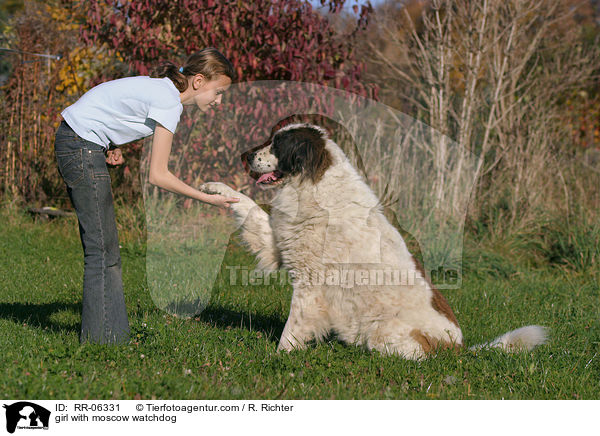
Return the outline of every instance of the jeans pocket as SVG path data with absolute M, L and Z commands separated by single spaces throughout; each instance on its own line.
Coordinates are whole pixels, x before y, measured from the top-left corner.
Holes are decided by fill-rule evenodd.
M 91 167 L 94 180 L 95 179 L 110 178 L 106 161 L 106 157 L 103 150 L 86 150 L 89 154 L 91 161 Z
M 58 164 L 58 170 L 68 187 L 72 187 L 78 184 L 83 179 L 84 173 L 82 153 L 81 149 L 74 151 L 55 152 Z

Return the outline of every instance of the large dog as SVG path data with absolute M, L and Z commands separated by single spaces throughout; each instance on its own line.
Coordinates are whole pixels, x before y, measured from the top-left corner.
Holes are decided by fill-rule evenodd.
M 251 252 L 258 257 L 258 267 L 266 272 L 285 268 L 293 278 L 293 293 L 290 312 L 279 343 L 279 350 L 302 348 L 312 339 L 319 340 L 334 332 L 340 340 L 409 359 L 420 359 L 440 348 L 458 348 L 463 346 L 463 336 L 457 320 L 446 300 L 430 283 L 411 255 L 401 235 L 386 219 L 378 199 L 351 164 L 339 146 L 333 142 L 323 128 L 309 124 L 291 124 L 277 130 L 263 146 L 245 154 L 242 159 L 259 185 L 276 187 L 278 191 L 272 202 L 269 216 L 253 200 L 221 183 L 207 183 L 201 187 L 202 191 L 240 198 L 240 202 L 231 205 L 243 239 Z M 545 328 L 538 326 L 527 326 L 507 333 L 484 346 L 512 349 L 530 349 L 546 340 Z

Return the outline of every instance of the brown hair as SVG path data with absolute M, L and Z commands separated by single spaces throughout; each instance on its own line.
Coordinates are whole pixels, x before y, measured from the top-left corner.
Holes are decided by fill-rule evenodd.
M 232 81 L 236 81 L 236 74 L 232 64 L 223 54 L 213 47 L 209 47 L 194 53 L 190 55 L 181 67 L 172 62 L 165 62 L 155 69 L 150 75 L 150 77 L 157 78 L 167 77 L 171 80 L 180 92 L 184 92 L 188 86 L 188 77 L 201 74 L 208 80 L 213 80 L 216 76 L 223 75 L 229 77 Z

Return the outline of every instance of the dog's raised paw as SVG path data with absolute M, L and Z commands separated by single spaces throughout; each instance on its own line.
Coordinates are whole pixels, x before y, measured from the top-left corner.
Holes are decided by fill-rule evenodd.
M 220 182 L 207 182 L 199 187 L 199 190 L 207 194 L 212 195 L 216 194 L 226 196 L 231 196 L 237 194 L 234 190 L 228 186 Z

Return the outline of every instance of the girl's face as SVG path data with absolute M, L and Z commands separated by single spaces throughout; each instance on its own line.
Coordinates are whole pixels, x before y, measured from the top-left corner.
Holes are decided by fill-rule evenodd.
M 210 106 L 215 106 L 221 103 L 222 95 L 229 87 L 231 84 L 231 79 L 224 75 L 217 76 L 211 80 L 207 80 L 203 75 L 197 75 L 190 79 L 190 86 L 181 95 L 182 104 L 187 105 L 195 104 L 198 108 L 204 112 L 208 110 Z

